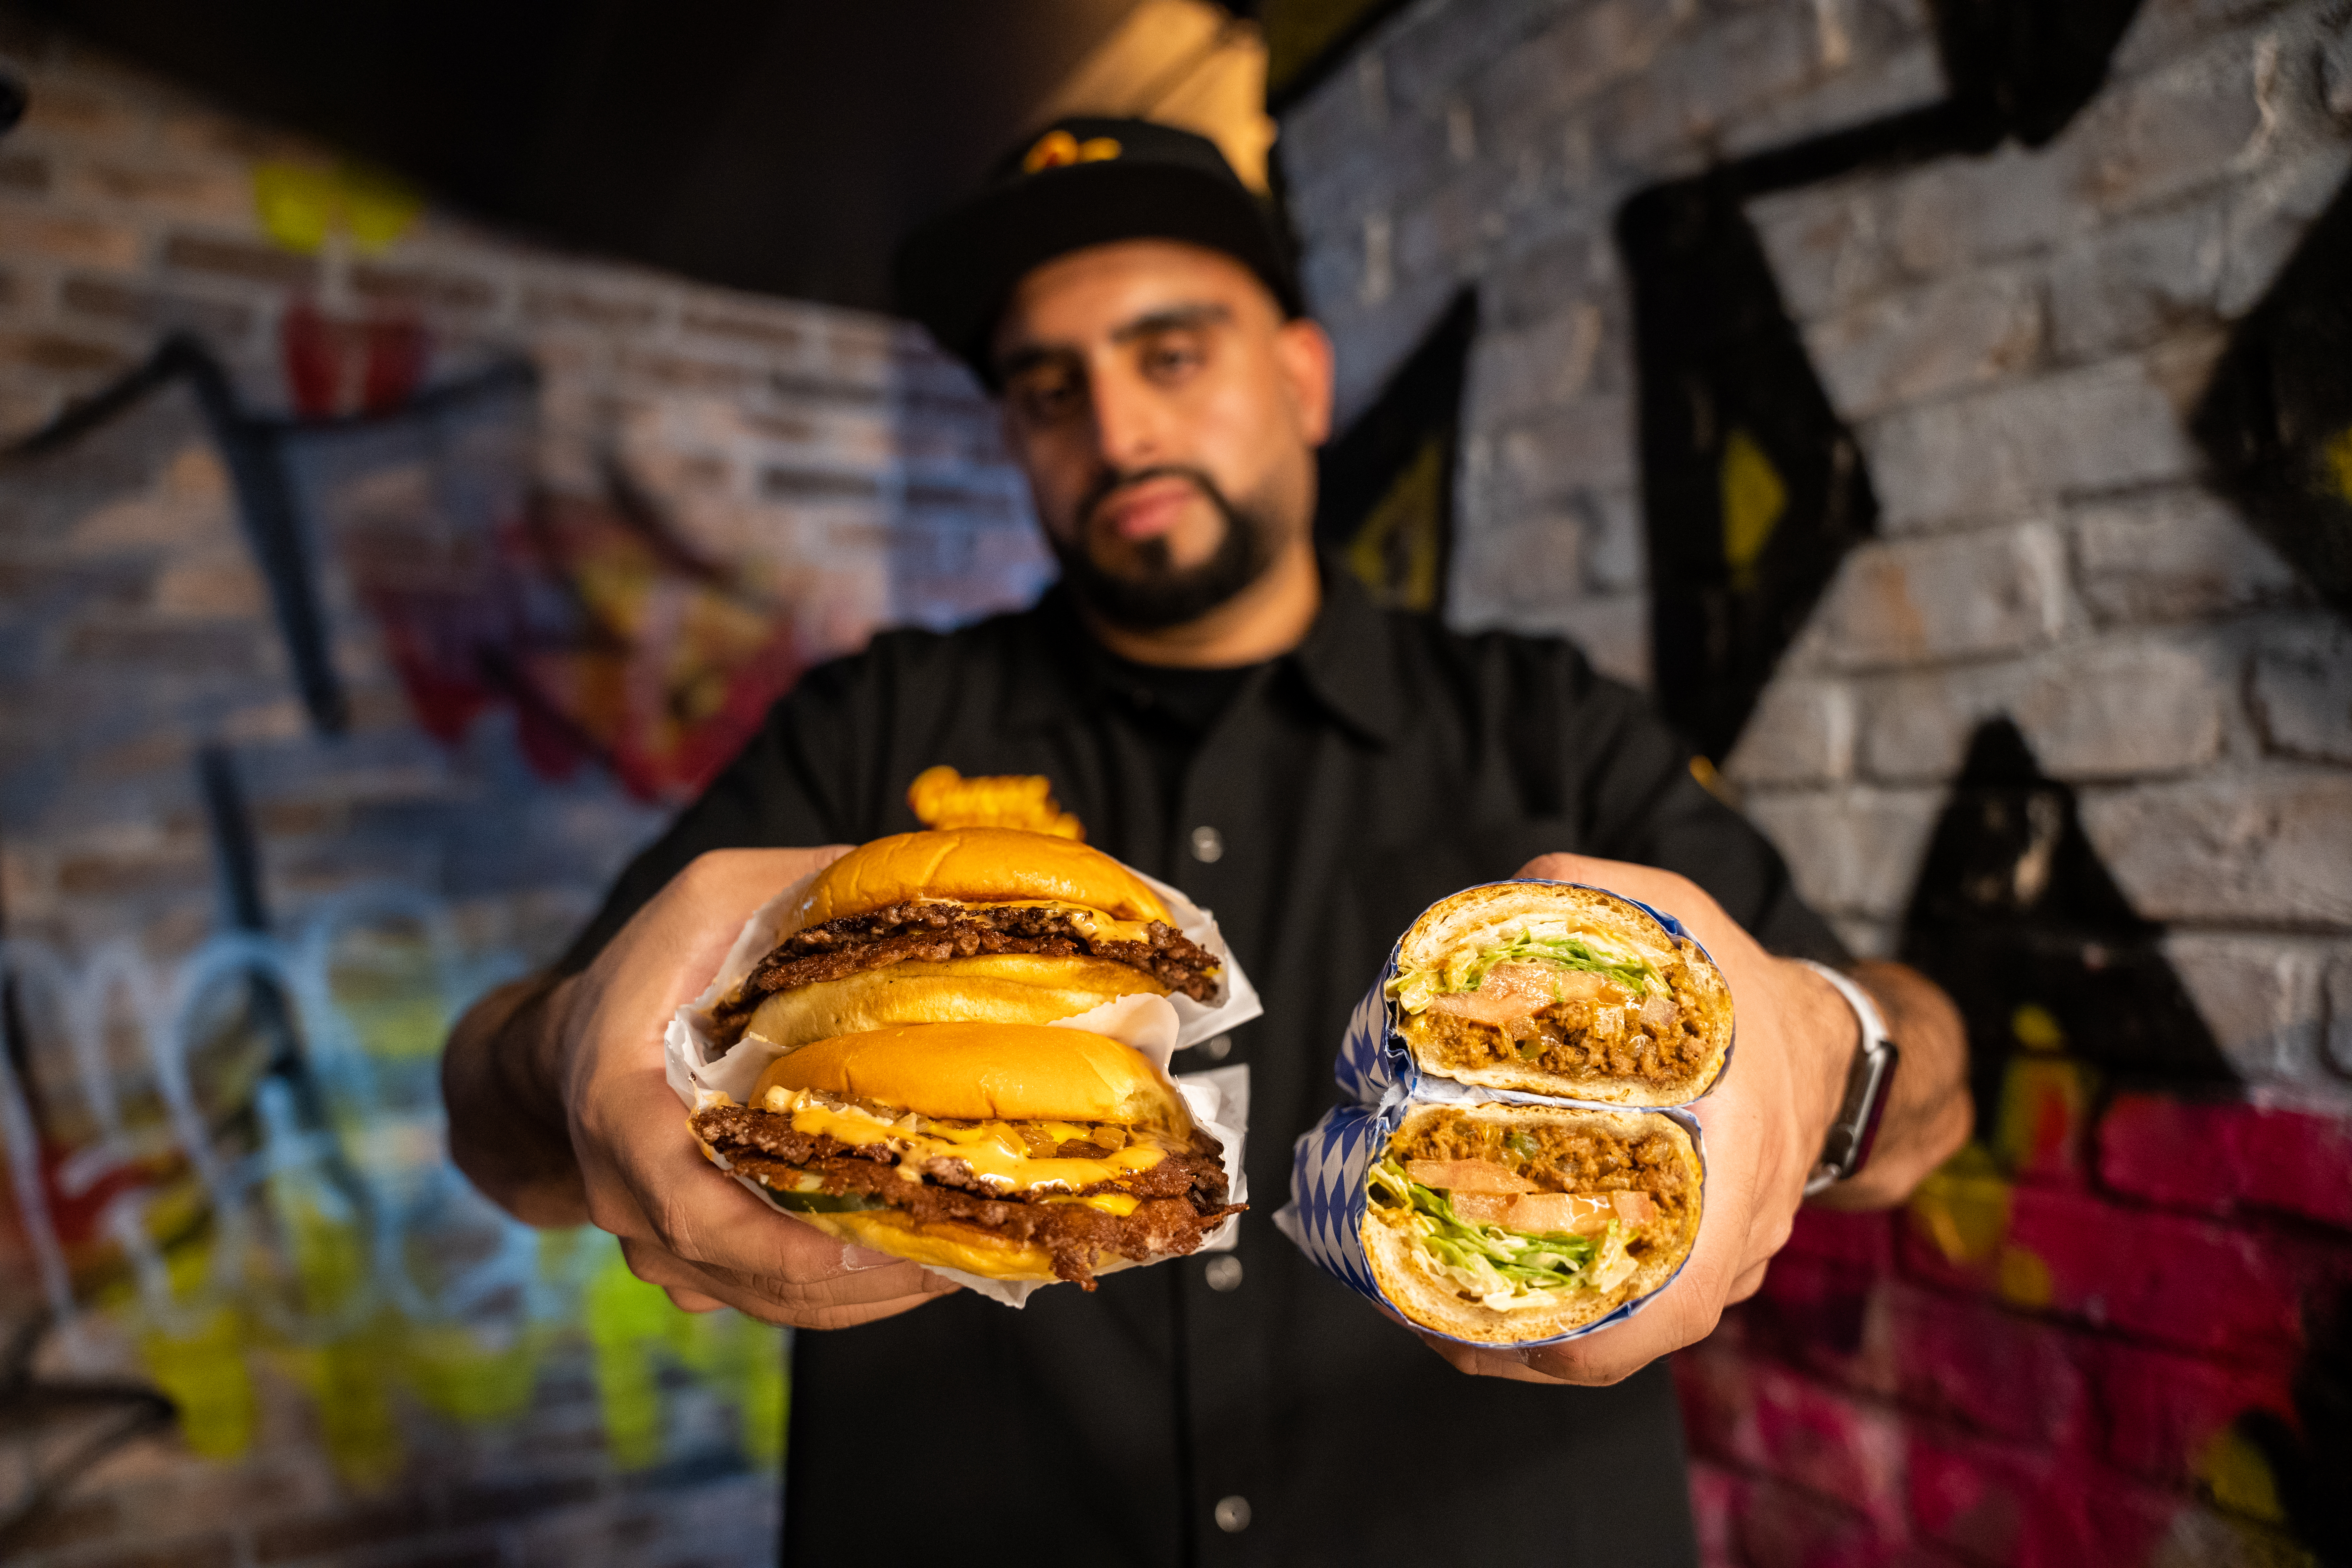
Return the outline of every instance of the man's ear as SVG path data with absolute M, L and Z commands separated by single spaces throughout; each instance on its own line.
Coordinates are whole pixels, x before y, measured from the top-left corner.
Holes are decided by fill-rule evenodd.
M 1320 447 L 1329 438 L 1333 395 L 1335 356 L 1330 339 L 1318 323 L 1302 316 L 1285 322 L 1276 330 L 1275 351 L 1278 370 L 1294 409 L 1302 437 L 1310 447 Z

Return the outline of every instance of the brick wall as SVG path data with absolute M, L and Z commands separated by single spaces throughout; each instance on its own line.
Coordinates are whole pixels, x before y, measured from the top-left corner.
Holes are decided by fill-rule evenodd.
M 2224 342 L 2352 170 L 2345 8 L 2261 0 L 2146 0 L 2093 103 L 2046 147 L 1852 175 L 1749 204 L 1781 293 L 1837 413 L 1860 438 L 1883 512 L 1782 662 L 1726 770 L 1806 891 L 1861 952 L 1895 952 L 1927 841 L 1979 723 L 2005 715 L 2077 807 L 2082 829 L 2191 997 L 2234 1085 L 2115 1084 L 2079 1059 L 1994 1038 L 1971 1043 L 1998 1092 L 1972 1148 L 1895 1216 L 1807 1215 L 1759 1297 L 1679 1363 L 1707 1554 L 1717 1563 L 2313 1562 L 2308 1484 L 2347 1453 L 2319 1387 L 2346 1331 L 2325 1313 L 2352 1271 L 2352 637 L 2293 571 L 2207 488 L 2185 421 Z M 1629 299 L 1610 223 L 1627 195 L 1725 159 L 1940 99 L 1945 86 L 1919 0 L 1423 0 L 1385 25 L 1284 121 L 1280 147 L 1315 306 L 1339 339 L 1344 402 L 1359 407 L 1463 282 L 1481 288 L 1451 613 L 1461 621 L 1567 632 L 1607 670 L 1643 681 L 1649 636 Z
M 0 461 L 0 889 L 27 1071 L 0 1073 L 0 1134 L 13 1201 L 0 1205 L 0 1308 L 12 1328 L 50 1310 L 36 1367 L 44 1380 L 137 1379 L 178 1401 L 180 1424 L 66 1476 L 58 1505 L 0 1544 L 0 1558 L 50 1568 L 142 1564 L 750 1563 L 772 1559 L 784 1388 L 778 1336 L 731 1316 L 693 1320 L 629 1278 L 603 1237 L 527 1233 L 473 1199 L 442 1158 L 433 1059 L 446 1021 L 488 983 L 551 957 L 687 779 L 655 769 L 625 786 L 594 754 L 631 740 L 660 763 L 685 754 L 643 729 L 708 661 L 738 658 L 742 624 L 791 629 L 751 673 L 774 680 L 892 620 L 951 621 L 1030 596 L 1046 567 L 977 389 L 906 328 L 852 312 L 729 293 L 492 233 L 290 137 L 0 12 L 0 48 L 30 82 L 29 118 L 0 143 L 0 447 L 17 441 L 186 330 L 227 366 L 237 401 L 264 416 L 380 415 L 284 446 L 350 723 L 341 735 L 313 726 L 226 456 L 184 381 L 48 453 Z M 530 600 L 499 647 L 544 664 L 543 711 L 509 695 L 432 684 L 449 670 L 401 637 L 471 627 L 509 590 Z M 243 977 L 257 966 L 294 1016 L 323 1106 L 313 1115 L 249 1081 L 265 1024 Z M 70 1424 L 14 1426 L 0 1418 L 0 1524 L 72 1450 Z M 206 756 L 241 793 L 267 931 L 237 931 Z M 413 397 L 515 360 L 536 368 L 536 386 L 425 417 Z M 481 578 L 525 515 L 595 548 Z M 229 1116 L 208 1172 L 162 1089 L 181 1063 L 205 1113 Z M 647 507 L 696 571 L 672 570 L 623 524 Z M 604 614 L 602 639 L 582 637 L 576 599 Z

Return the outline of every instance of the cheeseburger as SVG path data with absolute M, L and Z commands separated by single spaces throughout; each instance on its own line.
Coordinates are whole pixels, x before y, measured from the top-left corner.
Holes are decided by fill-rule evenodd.
M 1404 1044 L 1423 1069 L 1483 1087 L 1627 1105 L 1676 1105 L 1705 1094 L 1721 1070 L 1733 1040 L 1733 1008 L 1727 985 L 1696 942 L 1675 934 L 1643 907 L 1602 890 L 1559 883 L 1516 881 L 1471 888 L 1432 905 L 1402 938 L 1387 990 Z
M 1001 1279 L 1068 1279 L 1092 1290 L 1095 1274 L 1197 1250 L 1210 1228 L 1242 1207 L 1230 1204 L 1219 1142 L 1196 1128 L 1174 1086 L 1135 1049 L 1097 1033 L 1024 1022 L 962 1022 L 899 1025 L 813 1041 L 777 1058 L 758 1080 L 749 1106 L 717 1103 L 693 1114 L 694 1132 L 713 1162 L 761 1184 L 780 1205 L 831 1235 L 920 1263 Z
M 907 1024 L 952 1022 L 1045 1024 L 1129 994 L 1181 995 L 1207 1005 L 1223 994 L 1218 959 L 1176 929 L 1163 902 L 1142 879 L 1115 858 L 1072 838 L 1013 828 L 981 826 L 898 834 L 861 846 L 821 871 L 784 916 L 773 947 L 713 1012 L 716 1037 L 721 1049 L 748 1036 L 789 1050 L 820 1039 Z
M 1489 1105 L 1475 1108 L 1423 1106 L 1407 1112 L 1370 1173 L 1360 1237 L 1376 1281 L 1388 1300 L 1421 1326 L 1472 1342 L 1498 1344 L 1546 1339 L 1582 1327 L 1664 1285 L 1692 1249 L 1701 1216 L 1702 1170 L 1688 1133 L 1673 1119 L 1658 1113 Z

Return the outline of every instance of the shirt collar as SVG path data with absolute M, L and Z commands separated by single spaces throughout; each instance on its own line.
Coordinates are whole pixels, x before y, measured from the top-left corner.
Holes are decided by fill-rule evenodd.
M 1327 555 L 1320 560 L 1322 598 L 1317 617 L 1300 644 L 1276 662 L 1295 669 L 1307 693 L 1342 722 L 1376 744 L 1391 744 L 1402 725 L 1402 700 L 1388 619 L 1347 566 Z M 1089 712 L 1116 694 L 1107 665 L 1064 587 L 1056 583 L 1022 621 L 1024 634 L 1015 644 L 1003 716 L 1009 727 L 1030 729 L 1056 726 L 1076 712 Z

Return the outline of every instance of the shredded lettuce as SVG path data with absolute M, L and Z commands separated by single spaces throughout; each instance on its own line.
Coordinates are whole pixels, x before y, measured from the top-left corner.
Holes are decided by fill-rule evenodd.
M 1574 935 L 1539 936 L 1521 931 L 1496 946 L 1451 956 L 1439 968 L 1405 971 L 1390 983 L 1389 991 L 1409 1013 L 1421 1012 L 1436 994 L 1477 991 L 1493 967 L 1507 962 L 1536 962 L 1601 974 L 1641 997 L 1646 997 L 1656 978 L 1652 967 L 1643 960 L 1614 957 Z
M 1444 1272 L 1478 1294 L 1487 1306 L 1500 1310 L 1534 1303 L 1534 1294 L 1591 1284 L 1594 1258 L 1623 1248 L 1618 1223 L 1612 1220 L 1605 1238 L 1558 1233 L 1519 1233 L 1495 1225 L 1477 1225 L 1461 1219 L 1453 1209 L 1449 1194 L 1412 1181 L 1398 1162 L 1387 1158 L 1372 1167 L 1369 1181 L 1370 1202 L 1383 1209 L 1404 1211 L 1404 1221 L 1420 1233 L 1422 1246 Z

